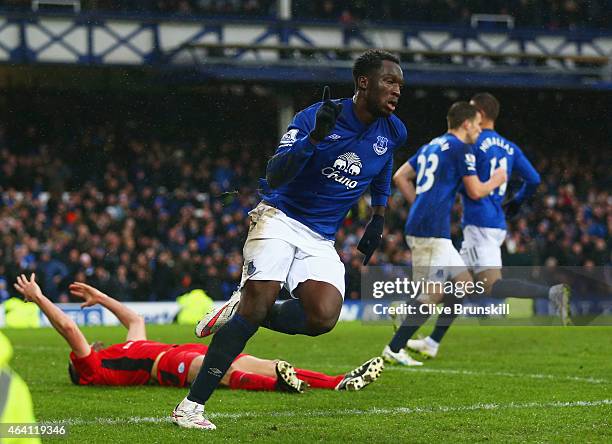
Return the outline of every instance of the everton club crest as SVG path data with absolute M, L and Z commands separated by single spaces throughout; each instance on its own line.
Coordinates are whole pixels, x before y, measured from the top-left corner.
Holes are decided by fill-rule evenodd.
M 377 136 L 377 141 L 373 144 L 373 148 L 376 154 L 378 155 L 382 155 L 386 152 L 388 148 L 387 143 L 388 145 L 388 141 L 387 137 Z

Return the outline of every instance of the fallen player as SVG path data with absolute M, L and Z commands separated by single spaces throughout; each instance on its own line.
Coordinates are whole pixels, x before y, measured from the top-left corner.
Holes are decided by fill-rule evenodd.
M 82 308 L 99 304 L 111 311 L 128 330 L 126 341 L 106 347 L 100 342 L 89 344 L 75 322 L 43 295 L 33 273 L 28 281 L 25 275 L 19 276 L 14 286 L 24 296 L 25 300 L 36 303 L 47 317 L 57 332 L 61 334 L 71 347 L 69 371 L 71 381 L 78 385 L 108 385 L 121 386 L 155 384 L 162 386 L 188 387 L 200 370 L 208 347 L 202 344 L 167 344 L 147 340 L 146 327 L 143 318 L 123 304 L 93 287 L 83 283 L 76 282 L 70 285 L 71 294 L 84 300 Z M 332 376 L 309 370 L 295 368 L 285 361 L 262 359 L 246 354 L 239 354 L 220 383 L 233 389 L 280 391 L 301 393 L 309 386 L 313 388 L 344 390 L 359 390 L 377 379 L 383 368 L 382 359 L 378 357 L 371 359 L 345 375 Z

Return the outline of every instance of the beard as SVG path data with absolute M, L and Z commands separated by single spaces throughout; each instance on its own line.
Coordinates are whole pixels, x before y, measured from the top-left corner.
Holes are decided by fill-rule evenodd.
M 377 118 L 384 117 L 388 117 L 390 114 L 383 106 L 379 101 L 372 99 L 368 98 L 367 103 L 367 109 L 371 114 Z

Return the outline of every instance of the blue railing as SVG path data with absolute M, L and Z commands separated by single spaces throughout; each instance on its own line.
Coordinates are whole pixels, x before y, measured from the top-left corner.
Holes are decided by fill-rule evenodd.
M 272 80 L 318 80 L 334 73 L 336 82 L 350 80 L 351 59 L 365 48 L 380 47 L 399 53 L 406 67 L 415 74 L 411 81 L 425 84 L 482 82 L 503 85 L 542 86 L 567 87 L 609 88 L 612 77 L 612 31 L 555 31 L 517 29 L 505 31 L 480 30 L 466 27 L 434 25 L 380 25 L 373 23 L 361 26 L 348 26 L 318 21 L 289 21 L 231 18 L 221 20 L 179 16 L 86 13 L 76 14 L 40 13 L 0 13 L 0 62 L 15 64 L 53 63 L 89 65 L 144 66 L 177 69 L 196 67 L 207 76 Z

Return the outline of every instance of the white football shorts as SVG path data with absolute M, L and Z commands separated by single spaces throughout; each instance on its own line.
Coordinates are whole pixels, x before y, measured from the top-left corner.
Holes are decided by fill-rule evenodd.
M 292 293 L 299 284 L 307 280 L 313 280 L 327 282 L 337 288 L 344 298 L 345 288 L 345 268 L 335 249 L 333 240 L 328 240 L 296 220 L 289 217 L 280 210 L 261 201 L 256 208 L 249 212 L 251 222 L 248 235 L 243 250 L 244 263 L 240 288 L 249 280 L 269 280 L 278 281 Z
M 406 235 L 406 241 L 412 252 L 413 280 L 415 281 L 419 280 L 444 281 L 450 280 L 467 270 L 464 262 L 459 253 L 454 247 L 450 239 L 442 238 L 429 238 L 412 236 Z
M 476 274 L 489 269 L 496 269 L 502 267 L 501 247 L 506 237 L 506 230 L 499 229 L 495 228 L 479 227 L 472 225 L 466 225 L 463 230 L 464 239 L 462 243 L 461 252 L 463 259 L 470 269 Z

